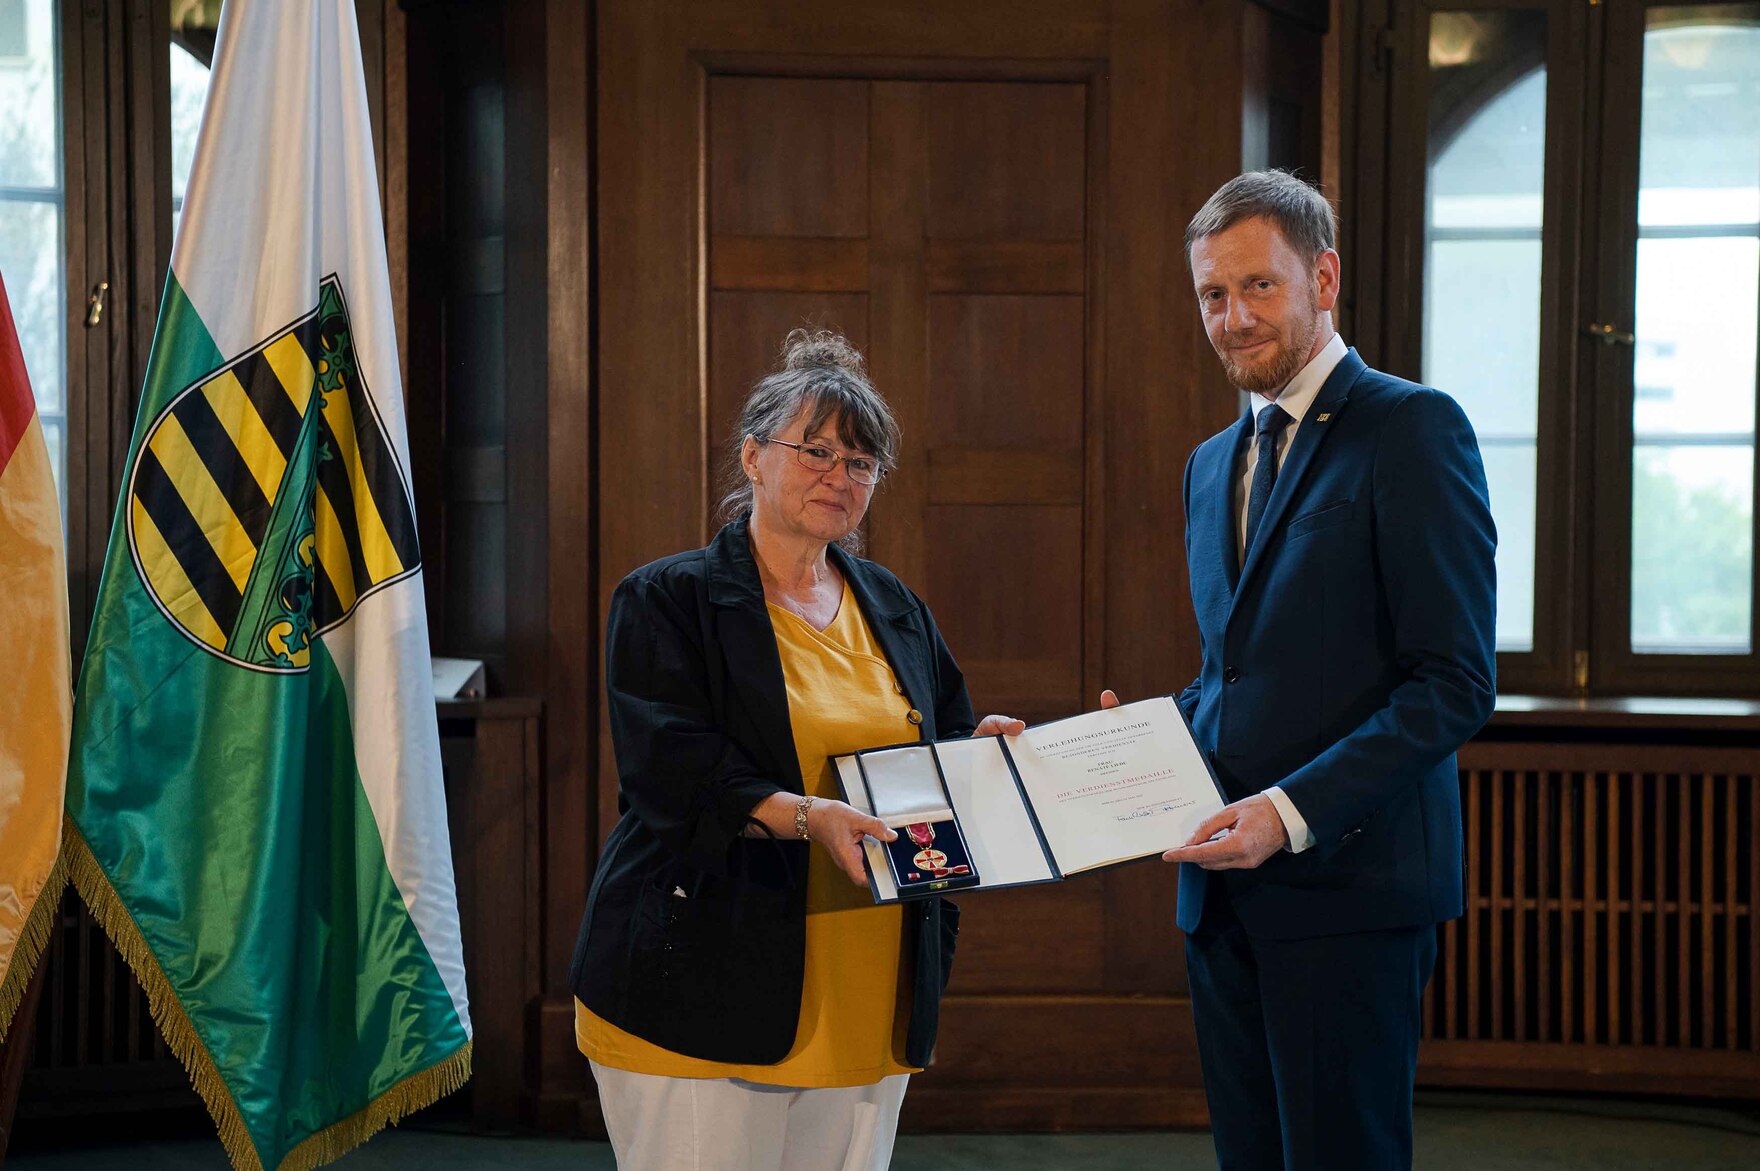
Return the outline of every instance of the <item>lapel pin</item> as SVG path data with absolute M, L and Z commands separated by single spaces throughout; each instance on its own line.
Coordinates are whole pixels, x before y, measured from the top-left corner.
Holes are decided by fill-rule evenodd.
M 1331 418 L 1331 413 L 1322 413 L 1316 416 L 1316 422 L 1323 423 L 1327 421 Z

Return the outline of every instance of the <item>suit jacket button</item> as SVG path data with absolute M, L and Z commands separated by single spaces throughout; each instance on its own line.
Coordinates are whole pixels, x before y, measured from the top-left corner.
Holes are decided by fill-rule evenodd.
M 1224 682 L 1231 684 L 1237 682 L 1241 678 L 1241 673 L 1238 668 L 1231 666 L 1225 668 L 1223 675 Z
M 923 716 L 919 710 L 913 708 L 908 711 L 906 718 L 911 725 L 920 725 L 923 721 Z

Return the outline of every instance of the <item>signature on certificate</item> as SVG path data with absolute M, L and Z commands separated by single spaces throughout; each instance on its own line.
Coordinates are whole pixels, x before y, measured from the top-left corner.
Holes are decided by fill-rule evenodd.
M 1165 813 L 1176 812 L 1190 805 L 1190 801 L 1171 801 L 1143 806 L 1115 815 L 1115 819 L 1122 822 L 1155 816 Z

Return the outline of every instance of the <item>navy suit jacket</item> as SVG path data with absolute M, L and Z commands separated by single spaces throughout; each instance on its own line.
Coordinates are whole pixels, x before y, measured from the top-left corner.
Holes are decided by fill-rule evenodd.
M 1178 699 L 1231 802 L 1280 785 L 1306 820 L 1317 844 L 1303 853 L 1279 852 L 1255 870 L 1209 872 L 1188 863 L 1180 871 L 1178 923 L 1187 932 L 1201 929 L 1209 882 L 1227 882 L 1235 912 L 1250 935 L 1295 938 L 1435 923 L 1463 911 L 1462 828 L 1455 751 L 1485 723 L 1494 703 L 1494 529 L 1476 436 L 1460 407 L 1448 395 L 1369 369 L 1353 348 L 1328 377 L 1296 432 L 1251 548 L 1237 566 L 1236 475 L 1253 430 L 1251 415 L 1200 445 L 1187 463 L 1184 486 L 1190 587 L 1202 644 L 1202 673 Z

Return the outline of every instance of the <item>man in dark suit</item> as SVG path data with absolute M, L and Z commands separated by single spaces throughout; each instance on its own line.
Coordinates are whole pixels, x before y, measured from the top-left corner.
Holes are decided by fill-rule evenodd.
M 1186 244 L 1203 324 L 1232 384 L 1251 395 L 1251 410 L 1193 452 L 1183 479 L 1190 588 L 1202 642 L 1202 673 L 1178 698 L 1231 803 L 1166 859 L 1181 862 L 1178 907 L 1216 1146 L 1224 1169 L 1410 1168 L 1412 1155 L 1411 1099 L 1420 1029 L 1420 998 L 1436 957 L 1435 925 L 1463 913 L 1462 833 L 1455 752 L 1488 718 L 1494 703 L 1494 530 L 1478 443 L 1464 413 L 1448 395 L 1373 370 L 1336 334 L 1329 316 L 1341 289 L 1332 208 L 1319 192 L 1284 172 L 1252 172 L 1225 184 L 1190 221 Z

